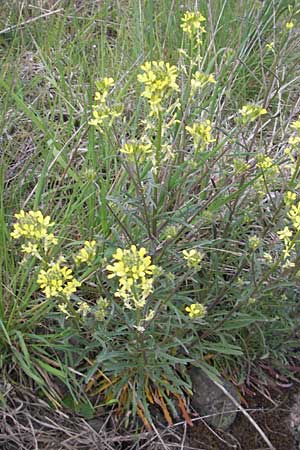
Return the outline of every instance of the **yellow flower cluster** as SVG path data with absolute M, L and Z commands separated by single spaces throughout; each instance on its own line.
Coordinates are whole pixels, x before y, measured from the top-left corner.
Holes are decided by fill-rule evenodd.
M 198 122 L 194 123 L 192 127 L 188 126 L 185 127 L 188 132 L 192 137 L 194 142 L 194 145 L 195 149 L 199 150 L 204 150 L 207 146 L 208 144 L 216 141 L 216 139 L 212 138 L 211 133 L 212 129 L 210 119 L 209 121 L 208 119 L 203 122 Z
M 198 90 L 203 88 L 207 85 L 210 84 L 214 84 L 217 82 L 216 81 L 213 74 L 204 74 L 206 73 L 200 71 L 196 71 L 193 75 L 191 82 L 191 93 L 193 94 Z
M 291 128 L 296 130 L 299 135 L 300 133 L 300 120 L 297 120 L 291 123 Z
M 10 235 L 15 239 L 24 238 L 27 242 L 21 246 L 24 253 L 30 254 L 35 256 L 39 256 L 39 250 L 41 249 L 46 252 L 50 245 L 54 245 L 57 244 L 57 239 L 54 234 L 49 232 L 49 228 L 54 227 L 54 222 L 51 222 L 50 216 L 46 216 L 44 217 L 41 211 L 32 211 L 26 212 L 22 209 L 19 213 L 15 214 L 16 222 L 13 226 L 13 230 Z
M 290 192 L 292 191 L 287 191 L 284 195 L 284 203 L 288 206 L 290 206 L 296 201 L 297 197 L 296 193 Z
M 203 25 L 202 25 L 206 20 L 206 19 L 199 11 L 195 12 L 186 11 L 184 15 L 181 20 L 181 27 L 185 33 L 186 33 L 191 37 L 192 37 L 201 32 L 204 33 L 205 29 Z
M 84 243 L 84 247 L 80 249 L 80 250 L 77 255 L 74 256 L 74 260 L 77 265 L 79 265 L 83 263 L 87 263 L 89 266 L 92 263 L 96 256 L 96 242 L 97 241 L 94 240 L 90 241 L 85 241 Z
M 268 174 L 276 175 L 279 171 L 279 169 L 278 167 L 269 156 L 266 156 L 262 154 L 261 154 L 256 158 L 258 159 L 257 166 L 258 167 L 263 171 L 268 171 Z
M 128 249 L 123 250 L 118 248 L 113 256 L 116 261 L 113 265 L 108 265 L 107 270 L 111 272 L 108 276 L 109 279 L 117 276 L 119 279 L 119 287 L 114 296 L 123 298 L 125 307 L 132 309 L 138 309 L 144 306 L 147 298 L 153 289 L 153 276 L 156 266 L 152 264 L 151 257 L 146 255 L 146 249 L 141 247 L 138 251 L 137 246 L 133 245 Z
M 255 250 L 261 245 L 261 241 L 259 237 L 255 235 L 251 236 L 250 236 L 248 240 L 249 248 L 253 250 Z
M 291 262 L 291 254 L 295 247 L 294 235 L 294 229 L 296 232 L 300 232 L 300 201 L 298 204 L 294 204 L 297 197 L 295 193 L 289 191 L 285 193 L 284 199 L 285 203 L 289 208 L 287 215 L 290 220 L 291 220 L 293 229 L 286 226 L 281 230 L 277 232 L 279 239 L 283 241 L 284 245 L 283 255 L 285 261 L 284 268 L 290 267 L 294 267 L 295 263 Z
M 88 303 L 84 301 L 80 301 L 78 302 L 78 306 L 77 313 L 78 313 L 83 317 L 81 318 L 85 319 L 87 315 L 90 311 L 91 309 Z
M 291 205 L 290 209 L 287 215 L 292 221 L 293 226 L 298 232 L 300 229 L 300 203 L 299 201 L 297 205 L 294 205 L 296 204 Z
M 247 104 L 249 105 L 244 105 L 238 112 L 242 115 L 239 119 L 240 122 L 244 125 L 246 125 L 254 121 L 259 117 L 263 115 L 267 114 L 267 110 L 257 105 Z
M 274 49 L 274 45 L 275 45 L 273 41 L 272 42 L 266 43 L 266 48 L 268 51 L 272 51 L 273 53 L 275 52 Z
M 207 310 L 205 306 L 200 303 L 195 303 L 188 306 L 184 309 L 189 313 L 189 317 L 192 319 L 197 318 L 197 319 L 201 319 L 204 318 L 207 313 Z
M 289 154 L 291 150 L 294 150 L 298 148 L 300 143 L 300 120 L 297 120 L 291 123 L 291 127 L 294 131 L 295 129 L 295 134 L 289 138 L 288 143 L 289 143 L 291 147 L 286 150 L 289 150 L 285 153 Z
M 69 299 L 81 284 L 80 282 L 73 277 L 72 270 L 65 266 L 61 266 L 62 262 L 62 258 L 55 263 L 50 263 L 48 270 L 40 270 L 38 276 L 37 281 L 44 293 L 47 298 L 56 297 L 61 297 Z
M 140 67 L 143 73 L 138 75 L 138 81 L 144 85 L 144 89 L 142 96 L 148 99 L 150 107 L 150 116 L 158 116 L 163 109 L 162 102 L 174 92 L 180 90 L 176 82 L 177 76 L 177 67 L 163 61 L 152 61 L 150 62 L 146 62 Z
M 194 249 L 190 249 L 192 250 L 184 250 L 182 251 L 183 257 L 187 262 L 187 265 L 189 268 L 196 269 L 196 270 L 200 268 L 204 256 L 203 253 L 198 250 Z
M 141 143 L 134 141 L 133 141 L 126 143 L 120 150 L 121 153 L 125 154 L 131 159 L 139 158 L 143 158 L 146 154 L 151 153 L 152 149 L 152 145 L 149 143 Z
M 92 107 L 92 114 L 93 118 L 89 122 L 90 125 L 95 126 L 102 134 L 104 131 L 104 125 L 111 126 L 114 121 L 116 117 L 120 116 L 122 112 L 122 108 L 118 105 L 112 106 L 108 104 L 108 97 L 110 89 L 114 86 L 114 82 L 113 78 L 104 78 L 101 80 L 96 82 L 96 88 L 98 89 L 95 95 L 94 100 L 95 102 Z

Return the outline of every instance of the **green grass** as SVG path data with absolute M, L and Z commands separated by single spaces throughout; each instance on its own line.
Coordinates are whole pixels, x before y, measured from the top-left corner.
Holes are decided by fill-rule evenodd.
M 179 82 L 183 110 L 175 116 L 181 124 L 175 124 L 160 141 L 158 126 L 148 136 L 159 153 L 165 138 L 172 147 L 176 157 L 164 160 L 157 175 L 148 161 L 136 167 L 118 152 L 126 141 L 143 134 L 142 119 L 148 119 L 149 110 L 136 77 L 145 61 L 164 60 L 177 65 L 180 48 L 187 44 L 180 27 L 181 17 L 191 2 L 142 0 L 77 2 L 62 1 L 44 11 L 37 4 L 4 2 L 0 18 L 1 167 L 0 172 L 1 281 L 0 286 L 0 361 L 4 376 L 16 383 L 32 384 L 55 405 L 62 401 L 62 384 L 66 385 L 73 402 L 79 401 L 92 410 L 92 403 L 83 388 L 101 371 L 118 379 L 105 401 L 112 404 L 118 402 L 135 413 L 142 407 L 147 417 L 147 399 L 143 390 L 145 379 L 141 348 L 149 346 L 148 363 L 153 373 L 152 383 L 161 390 L 184 394 L 190 391 L 187 363 L 201 366 L 213 376 L 220 372 L 236 382 L 243 383 L 250 368 L 266 358 L 276 365 L 289 363 L 299 319 L 297 312 L 299 244 L 296 231 L 294 260 L 297 268 L 282 269 L 282 248 L 276 233 L 288 224 L 287 211 L 282 198 L 286 189 L 298 193 L 298 164 L 290 176 L 284 149 L 291 134 L 290 122 L 297 119 L 299 82 L 297 75 L 299 36 L 295 29 L 288 33 L 284 25 L 292 14 L 285 0 L 263 2 L 227 0 L 199 1 L 199 8 L 207 19 L 207 33 L 203 36 L 201 70 L 215 75 L 216 83 L 196 97 L 191 107 L 188 100 L 189 76 L 181 75 Z M 145 246 L 156 264 L 163 268 L 151 300 L 157 313 L 157 320 L 145 342 L 132 347 L 134 318 L 116 303 L 105 325 L 92 319 L 74 324 L 57 311 L 55 299 L 45 299 L 36 282 L 37 261 L 34 257 L 23 263 L 19 244 L 10 237 L 15 212 L 39 208 L 55 221 L 59 245 L 53 249 L 52 258 L 63 254 L 69 261 L 85 240 L 97 239 L 98 253 L 92 266 L 80 270 L 78 275 L 85 283 L 75 299 L 86 300 L 93 309 L 99 296 L 113 297 L 115 286 L 106 279 L 105 267 L 117 247 Z M 96 80 L 112 76 L 116 82 L 112 99 L 124 107 L 122 117 L 103 135 L 89 125 Z M 216 140 L 192 165 L 193 146 L 183 127 L 203 117 L 211 119 Z M 244 128 L 234 120 L 245 103 L 257 103 L 267 109 L 268 115 Z M 199 248 L 205 255 L 202 270 L 193 272 L 186 271 L 180 252 L 187 248 Z M 184 311 L 184 305 L 198 302 L 206 305 L 208 314 L 204 324 L 192 324 Z M 257 167 L 259 154 L 270 155 L 279 173 L 268 176 Z M 259 235 L 262 243 L 257 251 L 249 249 L 248 238 Z M 165 233 L 169 225 L 177 225 L 177 235 L 169 239 Z M 263 264 L 263 252 L 273 254 L 273 263 L 268 266 Z M 249 163 L 249 168 L 237 171 L 232 167 L 237 163 Z M 275 42 L 275 53 L 266 50 L 266 43 Z M 175 408 L 165 393 L 164 399 L 171 412 Z M 124 392 L 127 385 L 135 394 L 132 398 Z M 70 398 L 65 396 L 65 404 L 70 405 Z

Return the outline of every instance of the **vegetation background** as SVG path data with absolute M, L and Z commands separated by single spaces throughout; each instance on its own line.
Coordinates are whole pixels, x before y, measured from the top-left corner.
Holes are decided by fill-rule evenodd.
M 0 229 L 0 278 L 0 360 L 3 383 L 1 398 L 3 408 L 7 407 L 10 388 L 36 390 L 42 399 L 55 407 L 63 404 L 85 418 L 93 418 L 104 405 L 126 419 L 123 424 L 135 431 L 152 422 L 152 401 L 162 410 L 167 421 L 172 421 L 181 400 L 183 414 L 187 414 L 186 398 L 192 392 L 187 368 L 190 364 L 201 367 L 215 380 L 219 372 L 242 390 L 267 387 L 274 373 L 293 378 L 297 361 L 299 318 L 299 230 L 295 224 L 299 215 L 298 152 L 300 129 L 297 123 L 299 112 L 299 4 L 295 1 L 278 0 L 256 1 L 237 0 L 179 1 L 175 0 L 81 1 L 36 1 L 3 1 L 0 10 L 1 104 Z M 20 244 L 11 237 L 15 214 L 22 210 L 40 210 L 54 220 L 58 244 L 51 252 L 54 259 L 62 253 L 69 265 L 86 240 L 97 242 L 97 254 L 91 265 L 74 269 L 82 284 L 73 302 L 87 302 L 90 310 L 88 317 L 65 318 L 54 299 L 46 299 L 36 282 L 39 263 L 34 256 L 24 260 Z M 114 302 L 115 282 L 107 279 L 106 267 L 113 259 L 117 248 L 129 248 L 133 244 L 145 248 L 159 269 L 150 303 L 139 317 Z M 143 86 L 136 80 L 144 62 L 161 60 L 178 66 L 179 96 L 182 108 L 159 142 L 159 122 L 148 128 L 142 120 L 150 121 L 147 100 L 142 98 Z M 123 107 L 122 115 L 105 134 L 90 125 L 96 81 L 111 76 L 116 82 L 112 92 L 113 101 Z M 157 172 L 152 161 L 141 159 L 133 164 L 119 148 L 144 134 L 162 155 Z M 200 51 L 185 36 L 180 24 L 185 11 L 200 10 L 206 19 Z M 185 127 L 204 120 L 211 120 L 213 138 L 199 154 Z M 195 70 L 214 75 L 215 81 L 197 93 L 189 105 L 190 83 Z M 243 124 L 239 120 L 243 106 L 250 104 L 265 108 L 268 114 Z M 191 320 L 184 307 L 192 304 L 203 304 L 208 312 L 203 320 Z M 113 306 L 105 320 L 95 320 L 99 298 L 108 297 Z M 188 267 L 182 252 L 195 249 L 204 255 L 200 267 Z M 138 328 L 152 306 L 156 315 L 140 341 Z M 284 238 L 280 233 L 286 226 L 292 234 Z M 173 118 L 172 113 L 166 112 L 164 119 Z M 287 192 L 296 197 L 289 203 Z

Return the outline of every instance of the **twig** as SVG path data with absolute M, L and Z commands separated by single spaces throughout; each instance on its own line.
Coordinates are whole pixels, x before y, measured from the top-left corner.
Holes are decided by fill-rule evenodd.
M 161 442 L 164 449 L 164 450 L 168 450 L 168 449 L 165 444 L 158 431 L 155 426 L 153 422 L 151 423 L 151 427 L 152 427 L 160 442 Z
M 34 22 L 42 18 L 47 17 L 51 15 L 56 14 L 64 10 L 61 7 L 60 9 L 53 11 L 48 12 L 41 15 L 37 17 L 32 18 L 20 23 L 20 24 L 13 25 L 4 29 L 0 31 L 0 35 L 12 31 L 12 30 L 17 28 L 21 28 L 24 26 Z
M 276 449 L 272 444 L 264 432 L 254 420 L 248 413 L 235 399 L 224 387 L 223 385 L 218 382 L 214 380 L 212 380 L 217 387 L 229 398 L 232 402 L 247 418 L 256 429 L 259 433 L 268 446 L 269 446 L 270 450 L 276 450 Z

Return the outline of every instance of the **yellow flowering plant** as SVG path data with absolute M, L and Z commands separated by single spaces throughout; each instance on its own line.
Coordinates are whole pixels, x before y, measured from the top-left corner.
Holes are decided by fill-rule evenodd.
M 250 379 L 256 363 L 267 359 L 291 363 L 286 342 L 291 342 L 299 321 L 295 310 L 299 287 L 300 235 L 299 173 L 300 122 L 298 117 L 277 113 L 285 100 L 291 81 L 276 65 L 282 48 L 279 41 L 264 28 L 264 42 L 275 43 L 264 46 L 253 31 L 253 20 L 244 22 L 254 41 L 230 39 L 225 46 L 219 34 L 229 27 L 223 21 L 211 32 L 216 18 L 205 19 L 203 11 L 185 11 L 175 27 L 176 15 L 169 20 L 168 27 L 180 49 L 170 53 L 162 43 L 147 48 L 154 27 L 140 34 L 139 59 L 131 66 L 130 60 L 115 57 L 112 43 L 95 52 L 95 60 L 104 64 L 106 50 L 112 62 L 111 75 L 97 80 L 94 87 L 84 80 L 79 104 L 71 105 L 73 96 L 59 95 L 59 102 L 66 101 L 70 121 L 48 136 L 42 175 L 22 203 L 33 207 L 2 216 L 3 242 L 8 241 L 14 253 L 8 251 L 2 259 L 5 270 L 11 264 L 10 276 L 5 275 L 2 290 L 4 301 L 0 308 L 2 353 L 6 365 L 10 358 L 38 387 L 56 407 L 63 403 L 96 414 L 100 405 L 106 410 L 112 407 L 117 418 L 128 427 L 143 426 L 150 431 L 159 407 L 170 426 L 179 414 L 191 424 L 188 396 L 194 395 L 190 367 L 199 367 L 215 380 L 220 374 L 243 387 Z M 263 65 L 257 67 L 250 57 L 258 48 Z M 72 402 L 60 387 L 62 381 L 69 390 Z M 40 122 L 30 110 L 33 126 Z M 87 105 L 86 92 L 90 95 L 92 106 Z M 11 217 L 11 231 L 4 228 Z M 101 73 L 109 73 L 107 68 L 101 66 Z M 157 20 L 163 20 L 163 14 L 157 14 Z M 284 38 L 293 34 L 283 31 Z

